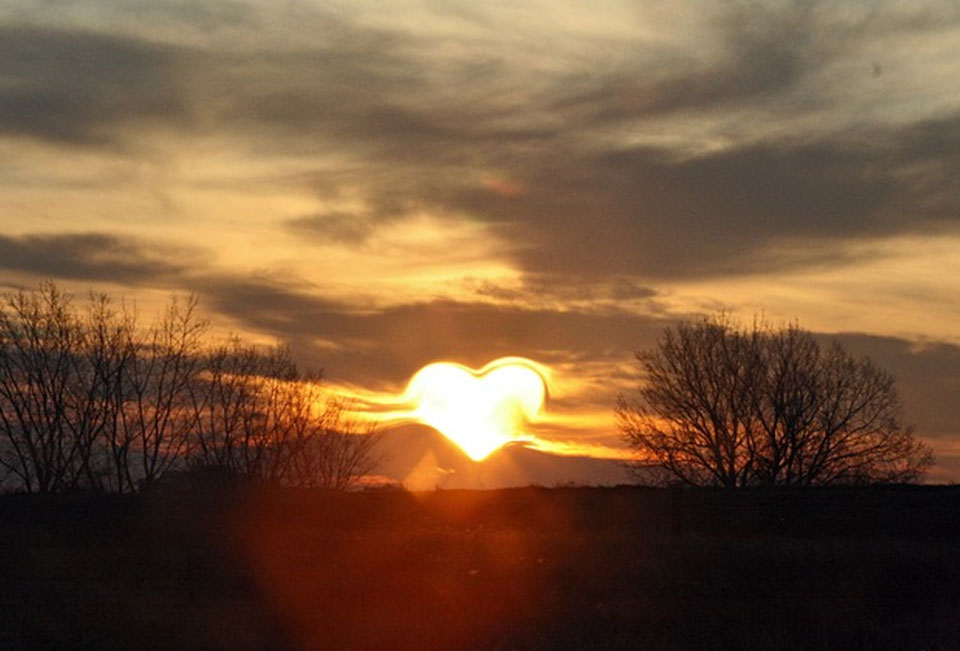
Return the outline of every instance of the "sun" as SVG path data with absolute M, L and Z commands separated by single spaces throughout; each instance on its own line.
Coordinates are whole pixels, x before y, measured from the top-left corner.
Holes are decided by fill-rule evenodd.
M 492 361 L 478 371 L 454 362 L 436 362 L 423 367 L 409 381 L 404 398 L 413 405 L 412 418 L 439 431 L 464 451 L 474 461 L 482 460 L 507 443 L 536 440 L 525 429 L 541 413 L 549 394 L 549 372 L 547 368 L 529 359 L 518 357 L 505 357 Z

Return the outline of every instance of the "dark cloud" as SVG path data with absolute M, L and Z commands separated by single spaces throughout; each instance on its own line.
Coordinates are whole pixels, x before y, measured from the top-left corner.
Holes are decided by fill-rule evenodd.
M 845 333 L 834 337 L 851 352 L 866 356 L 893 374 L 907 410 L 907 419 L 917 426 L 918 434 L 934 439 L 947 439 L 955 437 L 960 430 L 960 346 L 941 342 L 918 343 L 890 337 Z
M 694 155 L 663 146 L 626 146 L 616 135 L 674 114 L 723 119 L 733 109 L 761 107 L 786 120 L 826 101 L 812 75 L 866 43 L 901 34 L 936 34 L 958 21 L 958 11 L 936 11 L 927 6 L 840 12 L 820 3 L 739 4 L 708 15 L 702 44 L 685 48 L 625 40 L 605 45 L 605 66 L 559 65 L 547 72 L 510 65 L 510 51 L 477 37 L 467 48 L 475 56 L 437 57 L 434 36 L 369 27 L 346 12 L 302 7 L 294 20 L 281 20 L 244 3 L 218 2 L 199 10 L 185 2 L 159 3 L 147 11 L 165 27 L 149 39 L 72 29 L 21 25 L 0 27 L 0 131 L 69 143 L 112 142 L 133 125 L 153 124 L 230 135 L 256 152 L 348 154 L 350 163 L 296 178 L 325 197 L 362 197 L 368 205 L 360 215 L 332 212 L 287 221 L 286 228 L 320 242 L 360 245 L 379 224 L 416 211 L 431 210 L 490 222 L 506 241 L 521 242 L 515 253 L 533 293 L 578 299 L 614 278 L 666 279 L 760 272 L 845 262 L 849 240 L 919 232 L 941 226 L 956 228 L 960 207 L 960 115 L 894 127 L 869 122 L 829 136 L 783 135 Z M 217 37 L 188 47 L 170 44 L 174 18 Z M 221 37 L 224 30 L 237 30 L 243 47 Z M 480 289 L 491 296 L 514 291 L 492 286 Z M 131 7 L 121 2 L 113 10 L 127 16 Z M 480 13 L 459 11 L 475 23 Z M 626 287 L 620 299 L 639 297 Z
M 502 61 L 506 53 L 477 46 L 476 59 L 447 63 L 430 56 L 428 37 L 369 28 L 333 11 L 308 10 L 302 19 L 318 36 L 309 43 L 284 44 L 270 29 L 249 48 L 230 48 L 219 41 L 202 50 L 87 32 L 29 27 L 0 27 L 0 59 L 7 88 L 0 98 L 0 129 L 57 141 L 86 142 L 115 139 L 131 124 L 155 123 L 231 135 L 260 152 L 345 153 L 352 163 L 295 179 L 325 197 L 362 196 L 369 206 L 357 217 L 341 213 L 305 216 L 286 225 L 321 242 L 361 244 L 378 224 L 424 209 L 491 222 L 507 241 L 522 241 L 518 263 L 533 276 L 544 278 L 580 276 L 586 287 L 600 278 L 638 276 L 654 279 L 748 273 L 844 262 L 849 240 L 912 233 L 944 225 L 955 228 L 960 210 L 960 116 L 955 114 L 894 128 L 871 123 L 830 136 L 779 136 L 694 155 L 666 147 L 624 145 L 607 134 L 612 127 L 629 129 L 672 114 L 722 115 L 733 106 L 774 107 L 787 119 L 822 100 L 808 76 L 853 47 L 894 29 L 937 30 L 926 13 L 867 14 L 857 20 L 833 21 L 825 8 L 801 3 L 774 9 L 753 5 L 720 12 L 711 23 L 716 55 L 709 61 L 645 50 L 617 65 L 583 74 L 515 72 Z M 256 20 L 229 12 L 224 21 L 255 31 Z
M 197 3 L 190 0 L 165 0 L 161 2 L 144 3 L 137 0 L 111 0 L 116 16 L 138 24 L 150 25 L 155 29 L 163 27 L 171 28 L 180 32 L 195 33 L 209 37 L 234 28 L 261 30 L 263 26 L 255 4 L 241 0 L 218 0 L 201 3 Z
M 921 232 L 960 225 L 960 188 L 954 181 L 960 169 L 960 115 L 889 132 L 876 130 L 808 142 L 768 142 L 691 157 L 680 157 L 668 150 L 645 146 L 549 160 L 522 179 L 529 192 L 508 199 L 478 189 L 448 197 L 449 205 L 504 224 L 505 234 L 532 243 L 520 261 L 530 272 L 580 273 L 588 275 L 639 274 L 654 278 L 706 276 L 776 270 L 798 266 L 833 265 L 844 261 L 843 244 L 855 239 Z
M 436 300 L 379 309 L 366 309 L 320 298 L 278 281 L 269 279 L 214 278 L 192 284 L 212 308 L 251 329 L 270 334 L 291 343 L 311 365 L 330 368 L 335 376 L 349 375 L 350 381 L 367 383 L 402 382 L 425 363 L 442 359 L 452 359 L 478 367 L 497 357 L 524 354 L 544 362 L 583 360 L 629 360 L 633 351 L 653 341 L 665 322 L 658 317 L 609 312 L 597 313 L 500 307 L 488 304 Z
M 709 60 L 699 60 L 628 41 L 619 44 L 623 60 L 608 67 L 565 70 L 560 66 L 548 73 L 513 65 L 510 51 L 479 38 L 470 42 L 470 56 L 443 60 L 431 55 L 437 44 L 431 37 L 364 27 L 341 16 L 319 11 L 310 17 L 322 37 L 309 48 L 296 48 L 245 57 L 235 53 L 218 60 L 214 87 L 223 92 L 222 122 L 270 130 L 271 137 L 286 136 L 283 147 L 348 146 L 351 153 L 364 152 L 378 162 L 433 172 L 435 164 L 471 166 L 517 162 L 518 157 L 535 164 L 558 153 L 543 148 L 594 134 L 598 128 L 622 125 L 690 109 L 722 109 L 733 103 L 744 104 L 787 91 L 829 56 L 830 48 L 812 41 L 823 23 L 799 5 L 778 11 L 740 10 L 719 15 L 714 26 L 716 45 Z M 597 42 L 598 49 L 609 49 L 610 44 Z
M 269 333 L 286 340 L 304 340 L 327 335 L 327 328 L 319 321 L 327 314 L 335 314 L 348 308 L 345 304 L 325 299 L 308 291 L 315 288 L 298 286 L 288 279 L 277 279 L 264 276 L 245 277 L 213 274 L 192 279 L 189 283 L 189 288 L 205 298 L 207 307 L 238 321 L 251 328 Z M 342 335 L 347 336 L 347 331 L 340 331 Z
M 321 214 L 312 215 L 291 219 L 286 222 L 286 226 L 296 235 L 305 236 L 319 243 L 328 243 L 348 245 L 356 245 L 364 243 L 375 230 L 375 226 L 367 216 L 340 212 L 329 212 Z
M 27 136 L 60 143 L 103 145 L 115 143 L 119 131 L 130 127 L 184 122 L 189 113 L 181 87 L 186 67 L 178 48 L 132 38 L 100 34 L 78 30 L 0 25 L 0 125 L 0 134 Z
M 388 41 L 376 54 L 357 44 L 346 49 L 359 54 L 348 61 L 316 54 L 316 84 L 296 83 L 303 71 L 282 61 L 270 75 L 278 79 L 275 92 L 268 83 L 250 85 L 251 100 L 238 108 L 241 119 L 306 136 L 304 146 L 334 145 L 364 156 L 363 163 L 347 175 L 328 172 L 299 179 L 325 196 L 334 196 L 363 178 L 362 191 L 374 208 L 364 221 L 315 219 L 310 223 L 325 236 L 356 241 L 378 223 L 419 208 L 466 215 L 493 223 L 505 240 L 525 243 L 518 262 L 534 277 L 581 276 L 586 286 L 602 277 L 639 275 L 654 279 L 765 272 L 848 262 L 850 240 L 922 232 L 945 225 L 955 229 L 960 211 L 960 191 L 954 181 L 960 168 L 960 117 L 956 114 L 896 127 L 868 123 L 833 135 L 773 137 L 695 155 L 652 145 L 629 147 L 595 135 L 616 124 L 625 128 L 674 113 L 722 114 L 733 106 L 774 106 L 786 121 L 822 100 L 816 87 L 805 86 L 807 76 L 852 47 L 844 39 L 863 41 L 876 32 L 891 31 L 896 20 L 871 17 L 835 26 L 810 5 L 798 4 L 782 11 L 732 12 L 717 19 L 718 59 L 704 62 L 639 57 L 617 70 L 570 77 L 560 75 L 541 93 L 515 88 L 521 106 L 506 113 L 456 73 L 450 81 L 464 83 L 463 97 L 454 100 L 428 76 L 426 64 L 410 55 L 410 42 Z M 477 177 L 486 169 L 508 178 L 512 192 L 497 192 Z M 934 24 L 911 15 L 899 18 L 911 29 L 935 29 Z
M 664 59 L 655 52 L 638 51 L 634 62 L 612 71 L 599 71 L 593 74 L 567 80 L 556 89 L 558 97 L 551 106 L 583 128 L 594 128 L 602 124 L 621 123 L 683 111 L 716 111 L 738 105 L 768 101 L 788 91 L 797 84 L 829 54 L 822 45 L 815 42 L 820 27 L 809 4 L 793 4 L 774 11 L 756 5 L 750 8 L 734 7 L 715 17 L 714 47 L 708 60 L 678 53 Z
M 491 298 L 507 302 L 517 302 L 526 304 L 547 301 L 558 301 L 562 302 L 579 301 L 597 304 L 607 301 L 611 302 L 653 299 L 659 295 L 658 291 L 631 278 L 622 276 L 603 277 L 590 281 L 585 281 L 582 277 L 565 273 L 549 274 L 528 273 L 524 275 L 519 287 L 507 286 L 488 280 L 479 282 L 467 281 L 466 288 L 479 296 Z M 650 302 L 648 306 L 653 308 L 654 304 Z
M 154 283 L 165 284 L 204 265 L 208 260 L 204 252 L 193 247 L 177 247 L 99 233 L 82 233 L 78 234 L 40 234 L 11 237 L 0 234 L 0 269 L 25 272 L 40 276 L 125 284 L 149 285 Z

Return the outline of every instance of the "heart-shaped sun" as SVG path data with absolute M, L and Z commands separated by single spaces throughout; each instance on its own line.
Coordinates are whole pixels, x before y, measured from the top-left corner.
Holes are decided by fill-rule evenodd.
M 473 460 L 479 461 L 507 443 L 534 439 L 524 431 L 525 425 L 534 421 L 543 407 L 548 395 L 548 374 L 546 368 L 528 359 L 516 357 L 505 357 L 489 363 L 479 370 L 449 362 L 437 362 L 425 366 L 412 377 L 407 387 L 406 398 L 414 404 L 413 417 L 420 422 L 434 428 L 456 444 Z

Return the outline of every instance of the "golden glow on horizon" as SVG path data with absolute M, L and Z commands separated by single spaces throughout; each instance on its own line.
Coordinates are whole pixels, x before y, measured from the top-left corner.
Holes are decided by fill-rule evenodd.
M 582 456 L 610 459 L 627 459 L 627 450 L 594 442 L 579 441 L 583 432 L 612 426 L 606 413 L 601 417 L 579 413 L 547 412 L 546 403 L 553 392 L 555 369 L 524 357 L 504 357 L 492 361 L 478 370 L 453 362 L 437 362 L 426 365 L 413 375 L 402 393 L 380 392 L 333 384 L 326 385 L 338 397 L 346 402 L 350 416 L 386 428 L 417 422 L 435 429 L 458 446 L 474 461 L 480 461 L 508 443 L 519 443 L 534 450 L 562 456 Z M 568 440 L 554 439 L 557 434 Z

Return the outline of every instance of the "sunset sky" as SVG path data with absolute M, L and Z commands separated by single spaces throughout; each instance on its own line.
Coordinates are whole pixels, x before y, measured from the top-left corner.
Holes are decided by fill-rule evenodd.
M 539 433 L 561 450 L 614 457 L 622 450 L 611 413 L 616 396 L 637 383 L 632 351 L 652 345 L 666 324 L 723 308 L 747 319 L 759 313 L 833 336 L 896 374 L 909 420 L 937 455 L 931 481 L 960 480 L 960 7 L 954 2 L 482 2 L 390 1 L 4 0 L 0 6 L 0 287 L 33 287 L 48 277 L 77 293 L 92 287 L 134 300 L 147 317 L 173 292 L 195 292 L 213 325 L 262 342 L 287 341 L 304 367 L 323 368 L 330 386 L 368 395 L 394 395 L 426 363 L 446 359 L 477 368 L 501 356 L 524 356 L 551 368 L 551 420 Z

